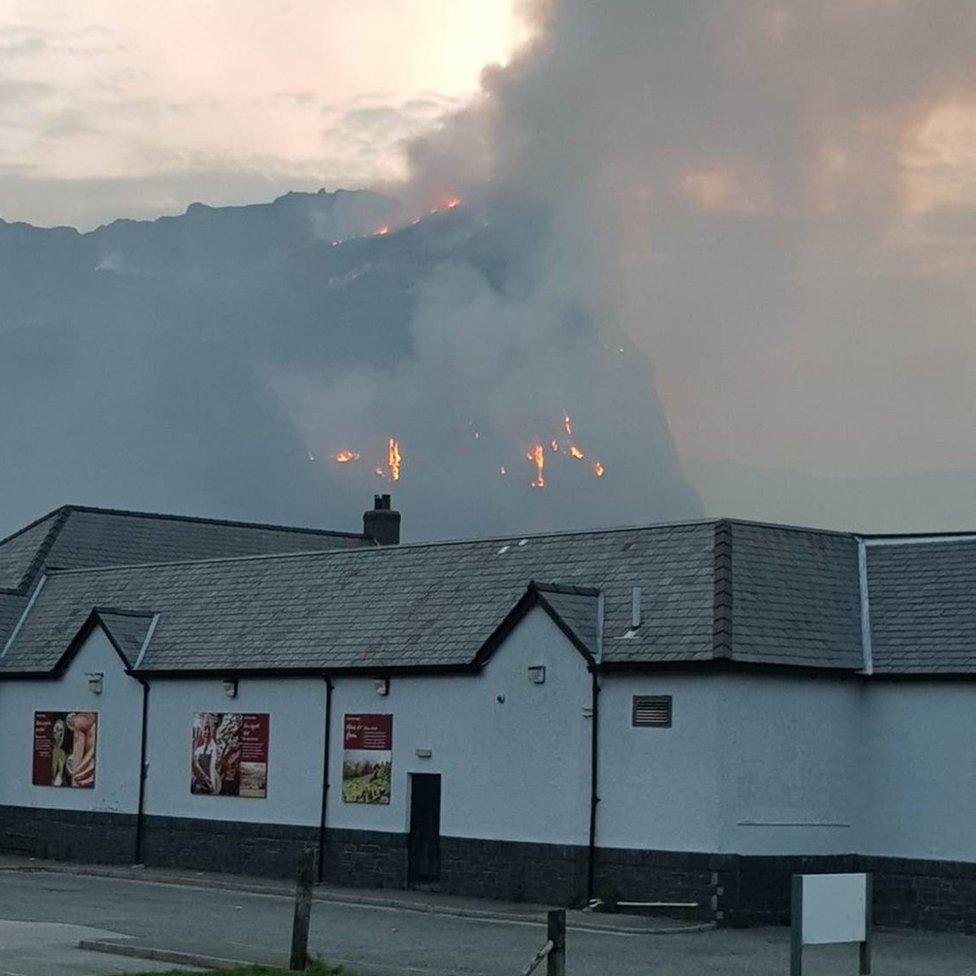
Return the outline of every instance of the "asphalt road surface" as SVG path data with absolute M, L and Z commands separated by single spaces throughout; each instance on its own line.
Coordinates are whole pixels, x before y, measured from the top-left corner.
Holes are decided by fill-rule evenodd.
M 287 897 L 109 878 L 32 872 L 0 872 L 0 976 L 62 976 L 169 968 L 141 960 L 92 953 L 73 948 L 80 938 L 112 939 L 152 947 L 248 961 L 281 964 L 286 960 L 291 920 L 291 902 Z M 545 939 L 542 925 L 437 916 L 404 910 L 316 902 L 312 909 L 311 950 L 325 960 L 367 976 L 517 976 Z M 567 976 L 780 976 L 788 971 L 788 932 L 784 929 L 714 930 L 695 934 L 631 935 L 569 931 L 567 949 Z M 976 937 L 890 931 L 876 935 L 875 976 L 976 976 Z M 854 946 L 808 949 L 806 972 L 811 976 L 857 973 Z

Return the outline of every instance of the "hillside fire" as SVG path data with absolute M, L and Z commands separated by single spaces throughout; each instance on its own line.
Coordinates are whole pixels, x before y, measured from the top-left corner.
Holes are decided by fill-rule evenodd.
M 390 479 L 395 482 L 400 480 L 401 456 L 399 444 L 396 439 L 391 437 L 388 441 L 388 466 Z
M 545 455 L 544 446 L 540 443 L 535 443 L 526 453 L 526 458 L 535 465 L 535 477 L 531 483 L 533 488 L 544 488 L 546 483 L 544 477 Z

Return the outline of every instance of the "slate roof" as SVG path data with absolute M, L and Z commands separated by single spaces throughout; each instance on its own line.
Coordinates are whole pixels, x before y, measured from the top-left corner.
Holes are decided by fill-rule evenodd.
M 136 665 L 144 643 L 150 631 L 154 615 L 146 613 L 129 613 L 100 609 L 96 613 L 97 619 L 119 652 L 131 667 Z
M 590 588 L 533 582 L 533 587 L 538 595 L 542 604 L 566 627 L 594 660 L 599 660 L 603 653 L 598 638 L 598 616 L 599 590 Z
M 876 674 L 976 673 L 976 537 L 940 540 L 864 538 L 845 533 L 722 520 L 534 536 L 185 561 L 48 572 L 45 585 L 0 660 L 0 676 L 50 673 L 96 608 L 128 659 L 141 650 L 150 616 L 159 616 L 139 669 L 146 674 L 193 672 L 364 672 L 476 667 L 529 595 L 544 606 L 577 644 L 606 668 L 735 662 L 742 665 L 793 666 L 856 673 L 863 667 L 859 546 L 866 543 L 871 646 Z M 632 588 L 641 587 L 641 625 L 631 628 Z M 602 656 L 597 641 L 599 595 L 604 601 Z M 6 613 L 0 593 L 0 627 Z
M 863 667 L 857 542 L 853 535 L 734 522 L 730 523 L 732 600 L 731 658 L 737 661 L 857 669 Z
M 63 521 L 63 512 L 59 510 L 51 513 L 4 540 L 0 541 L 0 589 L 20 590 L 30 584 L 46 553 L 51 534 L 57 530 Z
M 43 570 L 54 568 L 70 569 L 95 566 L 240 556 L 253 554 L 306 551 L 367 546 L 373 543 L 359 534 L 241 522 L 133 512 L 77 506 L 64 506 L 0 541 L 0 647 L 5 643 L 23 610 L 27 596 Z
M 712 657 L 713 524 L 696 524 L 302 554 L 52 573 L 0 664 L 0 673 L 48 671 L 96 605 L 160 615 L 142 664 L 144 672 L 179 670 L 389 670 L 405 667 L 470 667 L 480 649 L 522 597 L 532 579 L 603 589 L 605 606 L 604 660 L 652 662 L 707 660 Z M 630 627 L 631 586 L 642 586 L 646 618 L 636 637 L 623 639 Z
M 917 542 L 913 544 L 868 544 L 866 551 L 873 667 L 876 673 L 954 673 L 965 674 L 976 673 L 976 538 L 962 537 L 941 542 Z

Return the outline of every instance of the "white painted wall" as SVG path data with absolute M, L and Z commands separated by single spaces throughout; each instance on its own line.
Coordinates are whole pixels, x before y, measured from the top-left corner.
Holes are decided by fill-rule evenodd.
M 478 675 L 438 677 L 393 677 L 388 697 L 378 696 L 373 680 L 340 678 L 335 681 L 328 823 L 330 827 L 402 832 L 408 830 L 410 772 L 442 774 L 441 834 L 445 836 L 585 845 L 589 828 L 589 749 L 591 720 L 584 714 L 591 702 L 591 680 L 583 658 L 542 609 L 535 609 L 525 617 Z M 347 713 L 394 713 L 392 789 L 390 805 L 346 804 L 341 799 L 343 716 Z M 546 666 L 546 682 L 541 685 L 531 684 L 526 669 L 533 664 Z M 431 759 L 417 758 L 416 749 L 431 749 Z
M 860 682 L 852 678 L 765 675 L 723 675 L 718 680 L 718 752 L 721 774 L 721 794 L 718 851 L 745 854 L 843 854 L 857 852 L 861 841 L 862 754 L 860 748 L 864 701 Z
M 749 675 L 625 674 L 603 675 L 600 702 L 600 802 L 597 839 L 600 846 L 758 854 L 850 853 L 976 861 L 976 760 L 976 687 L 966 682 L 889 682 L 766 674 Z M 542 610 L 533 610 L 478 675 L 393 678 L 389 697 L 378 696 L 372 679 L 335 679 L 328 821 L 330 826 L 402 832 L 408 829 L 410 772 L 440 772 L 443 777 L 442 833 L 448 836 L 585 845 L 589 822 L 590 679 L 584 660 Z M 219 678 L 154 681 L 150 697 L 146 812 L 157 815 L 316 826 L 320 815 L 326 687 L 321 679 L 242 679 L 237 699 L 226 698 Z M 61 679 L 0 681 L 0 804 L 128 813 L 137 809 L 142 688 L 125 670 L 102 630 L 95 629 Z M 269 712 L 270 718 L 268 798 L 196 797 L 190 793 L 191 727 L 200 711 Z M 96 710 L 99 716 L 96 786 L 92 791 L 32 786 L 31 777 L 34 711 Z M 394 713 L 393 793 L 390 806 L 345 804 L 341 800 L 343 715 L 354 712 Z M 671 694 L 675 703 L 671 729 L 631 728 L 631 699 L 634 694 Z M 526 672 L 530 664 L 547 667 L 546 684 L 532 685 Z M 87 672 L 103 672 L 103 694 L 89 691 Z M 417 757 L 418 748 L 433 751 L 430 760 Z
M 325 718 L 326 682 L 319 678 L 240 679 L 236 698 L 228 698 L 218 677 L 186 680 L 158 679 L 151 682 L 148 728 L 148 769 L 145 812 L 149 815 L 171 816 L 245 822 L 317 826 L 320 821 Z M 190 792 L 192 729 L 195 716 L 202 712 L 269 713 L 268 797 L 248 798 L 194 795 Z
M 603 676 L 600 700 L 599 731 L 600 773 L 597 844 L 606 847 L 709 852 L 717 850 L 719 809 L 718 726 L 720 684 L 713 678 L 699 675 L 626 673 Z M 632 727 L 632 699 L 634 695 L 670 695 L 674 698 L 672 728 Z
M 600 798 L 597 838 L 599 846 L 750 854 L 851 853 L 860 842 L 860 731 L 862 696 L 858 681 L 797 676 L 660 673 L 605 675 L 600 707 Z M 672 695 L 674 721 L 671 728 L 633 728 L 630 720 L 633 695 Z
M 95 628 L 79 650 L 65 673 L 58 679 L 0 681 L 0 719 L 4 733 L 0 738 L 0 805 L 7 805 L 133 814 L 137 812 L 142 702 L 142 685 L 125 673 L 123 664 L 101 628 Z M 93 789 L 58 788 L 32 785 L 33 735 L 35 711 L 82 711 L 98 712 L 95 785 Z M 87 672 L 103 672 L 103 692 L 99 695 L 89 690 Z
M 864 854 L 976 862 L 976 685 L 967 681 L 876 681 L 871 684 L 865 712 L 865 738 L 867 761 L 862 785 L 868 824 L 862 844 Z

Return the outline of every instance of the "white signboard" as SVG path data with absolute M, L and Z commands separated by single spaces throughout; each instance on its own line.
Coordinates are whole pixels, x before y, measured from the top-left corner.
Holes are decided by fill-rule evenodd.
M 807 945 L 858 942 L 866 941 L 866 874 L 825 874 L 803 876 L 802 903 L 802 942 Z
M 863 873 L 841 874 L 794 875 L 792 887 L 791 959 L 790 970 L 791 976 L 803 976 L 803 946 L 842 943 L 859 943 L 858 974 L 869 974 L 871 970 L 871 876 Z

